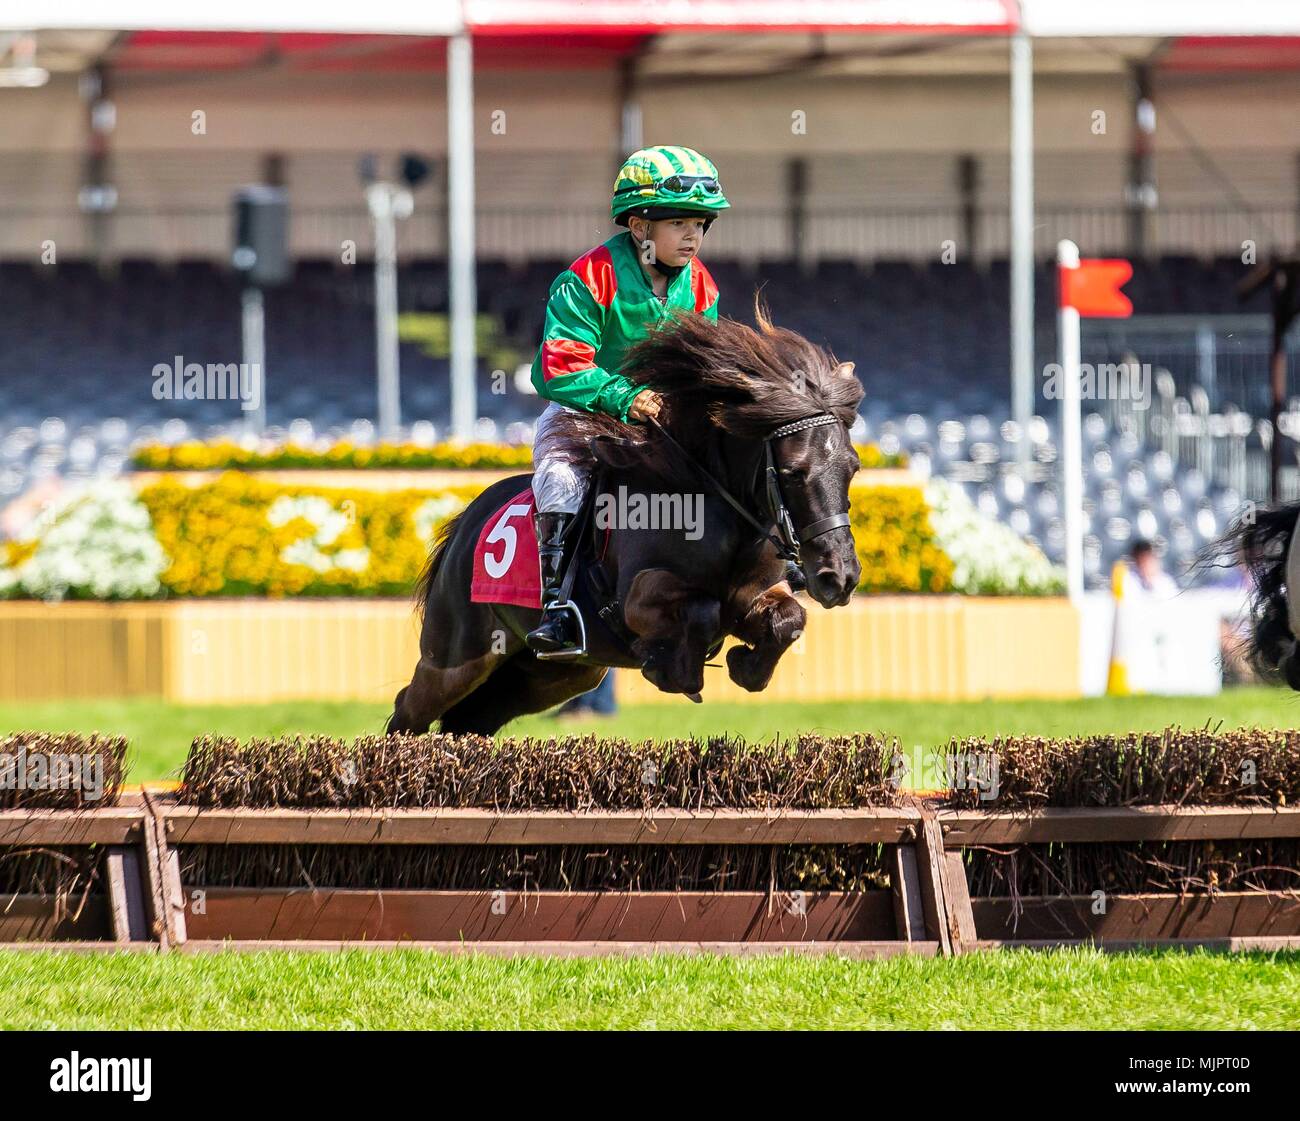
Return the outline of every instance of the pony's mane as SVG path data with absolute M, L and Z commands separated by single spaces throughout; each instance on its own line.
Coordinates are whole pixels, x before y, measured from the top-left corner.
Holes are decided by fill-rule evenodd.
M 755 307 L 757 330 L 732 319 L 719 319 L 716 324 L 696 315 L 676 315 L 631 350 L 621 371 L 635 383 L 652 388 L 665 397 L 670 413 L 678 410 L 706 415 L 715 426 L 740 437 L 760 438 L 776 426 L 817 413 L 830 413 L 851 427 L 864 391 L 852 374 L 839 374 L 839 364 L 827 351 L 793 331 L 773 325 L 761 304 Z
M 793 331 L 775 326 L 756 302 L 757 329 L 724 317 L 714 323 L 696 314 L 675 314 L 631 350 L 620 371 L 636 384 L 656 390 L 665 400 L 661 424 L 685 446 L 696 443 L 709 426 L 745 439 L 760 439 L 777 426 L 818 413 L 829 413 L 851 428 L 864 392 L 860 382 L 826 350 Z M 659 477 L 674 470 L 675 458 L 652 453 L 656 434 L 645 425 L 624 425 L 605 415 L 572 412 L 559 417 L 555 434 L 577 459 L 593 453 L 603 458 L 598 441 L 602 436 L 620 441 L 623 462 L 631 456 Z

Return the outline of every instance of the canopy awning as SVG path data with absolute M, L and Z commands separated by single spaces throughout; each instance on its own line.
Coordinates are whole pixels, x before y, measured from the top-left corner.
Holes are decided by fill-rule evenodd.
M 466 26 L 476 34 L 538 30 L 645 32 L 722 30 L 737 31 L 815 30 L 973 34 L 1007 33 L 1017 26 L 1015 0 L 779 0 L 591 0 L 462 0 Z

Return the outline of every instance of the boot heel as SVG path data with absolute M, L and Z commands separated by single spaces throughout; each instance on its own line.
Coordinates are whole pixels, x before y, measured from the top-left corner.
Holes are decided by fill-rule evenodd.
M 587 652 L 587 639 L 585 631 L 585 624 L 581 613 L 575 604 L 570 601 L 550 605 L 549 610 L 556 611 L 565 611 L 571 614 L 576 621 L 579 636 L 576 644 L 564 649 L 553 651 L 534 651 L 535 657 L 540 660 L 567 659 L 585 656 Z

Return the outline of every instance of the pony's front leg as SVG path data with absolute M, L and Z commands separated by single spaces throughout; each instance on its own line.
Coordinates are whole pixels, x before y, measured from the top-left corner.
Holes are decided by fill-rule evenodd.
M 717 640 L 721 630 L 721 602 L 691 587 L 680 577 L 666 569 L 649 569 L 637 573 L 624 600 L 624 622 L 637 635 L 632 651 L 643 661 L 642 671 L 647 680 L 665 692 L 682 693 L 697 699 L 703 687 L 703 669 L 710 649 Z
M 755 598 L 744 616 L 738 621 L 732 633 L 746 644 L 733 646 L 727 653 L 727 664 L 732 680 L 746 690 L 758 692 L 766 688 L 782 655 L 801 635 L 806 623 L 806 611 L 790 591 L 789 585 L 783 581 L 763 592 Z

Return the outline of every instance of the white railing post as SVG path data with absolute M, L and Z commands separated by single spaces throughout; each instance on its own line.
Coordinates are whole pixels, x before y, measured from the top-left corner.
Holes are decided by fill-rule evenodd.
M 1065 523 L 1065 552 L 1068 596 L 1077 607 L 1081 602 L 1083 590 L 1082 519 L 1083 482 L 1082 473 L 1080 368 L 1081 359 L 1080 315 L 1077 309 L 1068 305 L 1065 299 L 1058 298 L 1058 320 L 1059 360 L 1062 371 L 1061 418 L 1062 443 L 1061 450 Z M 1062 239 L 1057 250 L 1058 286 L 1061 282 L 1060 271 L 1078 269 L 1080 252 L 1074 242 Z

